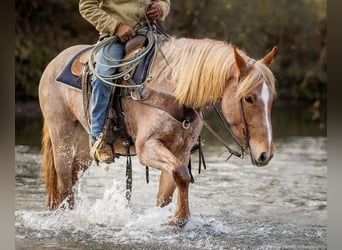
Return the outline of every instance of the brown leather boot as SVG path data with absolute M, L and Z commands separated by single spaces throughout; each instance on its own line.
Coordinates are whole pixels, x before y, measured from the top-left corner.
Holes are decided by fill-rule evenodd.
M 114 162 L 114 154 L 112 148 L 112 146 L 106 142 L 103 138 L 103 134 L 101 133 L 99 137 L 97 137 L 95 142 L 90 151 L 90 156 L 95 160 L 101 163 L 102 162 L 109 164 L 110 163 Z

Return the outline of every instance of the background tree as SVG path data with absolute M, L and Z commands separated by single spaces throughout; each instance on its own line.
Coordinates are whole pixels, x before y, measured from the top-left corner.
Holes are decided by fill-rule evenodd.
M 255 1 L 245 0 L 189 0 L 185 1 L 172 1 L 172 9 L 165 25 L 171 35 L 199 38 L 207 37 L 231 42 L 245 51 L 254 58 L 259 58 L 271 49 L 274 45 L 278 45 L 278 53 L 272 67 L 277 79 L 278 99 L 307 101 L 311 103 L 315 100 L 326 101 L 327 75 L 326 48 L 326 0 L 298 0 L 294 1 L 284 0 L 259 0 Z M 16 98 L 36 98 L 38 84 L 42 71 L 50 60 L 65 48 L 79 43 L 95 43 L 98 35 L 94 28 L 81 17 L 78 11 L 78 0 L 16 0 L 15 32 L 16 90 Z

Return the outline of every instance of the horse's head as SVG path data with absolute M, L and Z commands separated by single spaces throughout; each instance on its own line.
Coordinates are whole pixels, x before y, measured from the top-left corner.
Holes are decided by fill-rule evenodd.
M 229 81 L 222 98 L 222 111 L 225 118 L 229 124 L 234 135 L 245 153 L 249 153 L 251 158 L 252 164 L 258 166 L 263 166 L 267 164 L 273 156 L 274 150 L 274 145 L 272 136 L 271 113 L 272 102 L 275 94 L 274 83 L 274 77 L 268 66 L 271 62 L 275 53 L 275 46 L 265 57 L 257 61 L 242 55 L 234 48 L 235 67 L 234 76 Z

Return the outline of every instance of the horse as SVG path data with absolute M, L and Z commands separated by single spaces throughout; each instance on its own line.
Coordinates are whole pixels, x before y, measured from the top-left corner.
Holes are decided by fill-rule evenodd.
M 269 66 L 275 54 L 275 47 L 259 60 L 251 59 L 245 52 L 226 42 L 205 38 L 199 39 L 170 37 L 161 42 L 150 66 L 149 74 L 153 79 L 144 87 L 157 95 L 153 96 L 161 103 L 166 96 L 174 98 L 168 104 L 172 109 L 181 110 L 185 107 L 193 111 L 193 118 L 186 126 L 163 109 L 132 98 L 123 98 L 121 102 L 125 119 L 124 125 L 133 142 L 132 151 L 136 154 L 141 165 L 161 170 L 156 206 L 164 207 L 172 201 L 174 190 L 179 189 L 174 213 L 167 222 L 172 225 L 183 226 L 190 220 L 188 189 L 191 180 L 188 166 L 191 150 L 196 144 L 204 122 L 201 112 L 203 108 L 221 102 L 221 112 L 233 135 L 243 147 L 243 151 L 250 156 L 252 165 L 266 166 L 273 156 L 275 150 L 272 136 L 271 111 L 273 100 L 276 94 L 275 85 L 275 78 Z M 75 45 L 64 50 L 49 63 L 43 73 L 39 85 L 39 101 L 44 121 L 42 133 L 42 167 L 48 199 L 47 204 L 50 211 L 67 205 L 71 210 L 74 206 L 74 189 L 79 171 L 86 171 L 92 161 L 89 152 L 89 128 L 85 117 L 82 94 L 80 90 L 56 82 L 57 76 L 74 55 L 90 45 Z M 115 146 L 118 156 L 124 149 L 119 139 Z

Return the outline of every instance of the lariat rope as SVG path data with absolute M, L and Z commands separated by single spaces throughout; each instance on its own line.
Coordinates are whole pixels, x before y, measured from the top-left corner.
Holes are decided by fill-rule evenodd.
M 103 53 L 107 60 L 114 64 L 100 64 L 97 61 L 96 63 L 101 66 L 113 69 L 114 74 L 108 75 L 103 75 L 96 72 L 95 67 L 95 60 L 97 53 L 107 45 L 118 42 L 119 39 L 116 35 L 105 38 L 97 43 L 94 47 L 89 59 L 88 66 L 89 64 L 89 69 L 92 74 L 103 82 L 111 86 L 125 88 L 136 88 L 143 87 L 146 82 L 139 84 L 133 85 L 135 86 L 129 85 L 117 84 L 114 80 L 127 76 L 143 59 L 153 47 L 156 39 L 153 33 L 145 30 L 137 30 L 136 33 L 138 35 L 142 35 L 146 36 L 148 41 L 147 45 L 145 49 L 139 52 L 135 56 L 125 59 L 117 60 L 111 57 L 104 49 Z M 127 67 L 124 71 L 120 72 L 117 70 L 121 67 Z

